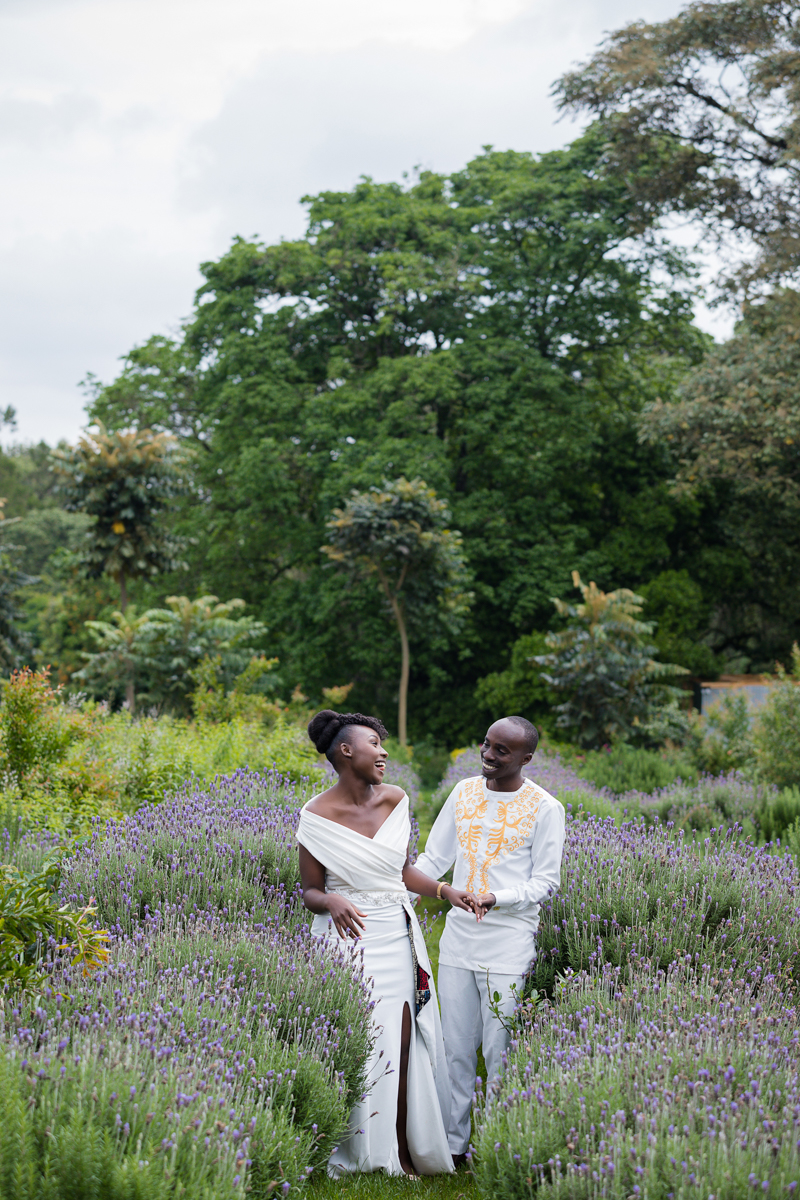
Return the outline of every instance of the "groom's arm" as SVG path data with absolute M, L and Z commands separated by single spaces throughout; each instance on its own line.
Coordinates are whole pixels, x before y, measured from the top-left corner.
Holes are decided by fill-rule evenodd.
M 521 910 L 533 904 L 539 904 L 559 889 L 561 876 L 561 865 L 565 834 L 565 817 L 563 807 L 558 803 L 550 806 L 537 823 L 536 832 L 531 845 L 531 873 L 526 882 L 513 887 L 497 889 L 494 894 L 496 906 L 512 910 Z
M 427 840 L 424 852 L 417 860 L 414 865 L 417 870 L 433 879 L 439 879 L 454 865 L 457 849 L 457 835 L 454 812 L 454 803 L 455 789 L 443 806 L 435 821 Z

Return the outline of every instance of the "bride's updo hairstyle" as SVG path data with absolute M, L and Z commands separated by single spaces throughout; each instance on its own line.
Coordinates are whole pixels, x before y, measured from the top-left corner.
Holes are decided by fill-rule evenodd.
M 308 725 L 308 734 L 318 753 L 325 755 L 333 766 L 336 748 L 346 739 L 346 730 L 348 726 L 359 725 L 372 729 L 382 741 L 388 736 L 386 728 L 379 719 L 358 713 L 338 713 L 332 710 L 322 710 L 313 717 Z

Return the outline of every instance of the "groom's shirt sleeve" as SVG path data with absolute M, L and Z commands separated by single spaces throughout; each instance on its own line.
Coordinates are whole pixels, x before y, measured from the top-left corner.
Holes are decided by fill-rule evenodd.
M 560 885 L 562 856 L 565 837 L 565 810 L 558 801 L 553 800 L 537 820 L 530 848 L 530 875 L 525 881 L 514 887 L 495 889 L 496 906 L 513 911 L 527 908 L 533 904 L 539 905 L 550 895 L 556 892 Z
M 458 785 L 447 799 L 436 819 L 427 840 L 424 852 L 413 865 L 430 878 L 439 879 L 453 866 L 457 851 L 457 835 L 454 811 L 455 797 L 458 790 Z

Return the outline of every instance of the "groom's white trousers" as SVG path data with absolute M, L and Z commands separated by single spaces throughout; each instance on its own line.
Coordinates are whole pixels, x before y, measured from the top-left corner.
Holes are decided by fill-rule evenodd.
M 518 1002 L 514 989 L 521 993 L 524 975 L 501 974 L 490 970 L 487 988 L 487 973 L 441 964 L 438 973 L 438 990 L 441 1008 L 441 1020 L 447 1064 L 451 1087 L 451 1106 L 448 1140 L 451 1154 L 465 1153 L 469 1146 L 471 1108 L 477 1069 L 477 1050 L 482 1045 L 489 1083 L 500 1074 L 503 1054 L 509 1045 L 510 1034 L 489 1007 L 495 992 L 500 993 L 499 1009 L 508 1025 Z

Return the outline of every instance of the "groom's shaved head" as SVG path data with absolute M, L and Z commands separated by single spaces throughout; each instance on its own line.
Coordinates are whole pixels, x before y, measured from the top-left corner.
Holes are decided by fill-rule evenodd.
M 526 749 L 530 754 L 534 753 L 538 745 L 539 736 L 536 728 L 532 723 L 522 716 L 512 715 L 503 719 L 512 723 L 518 727 L 524 736 Z

